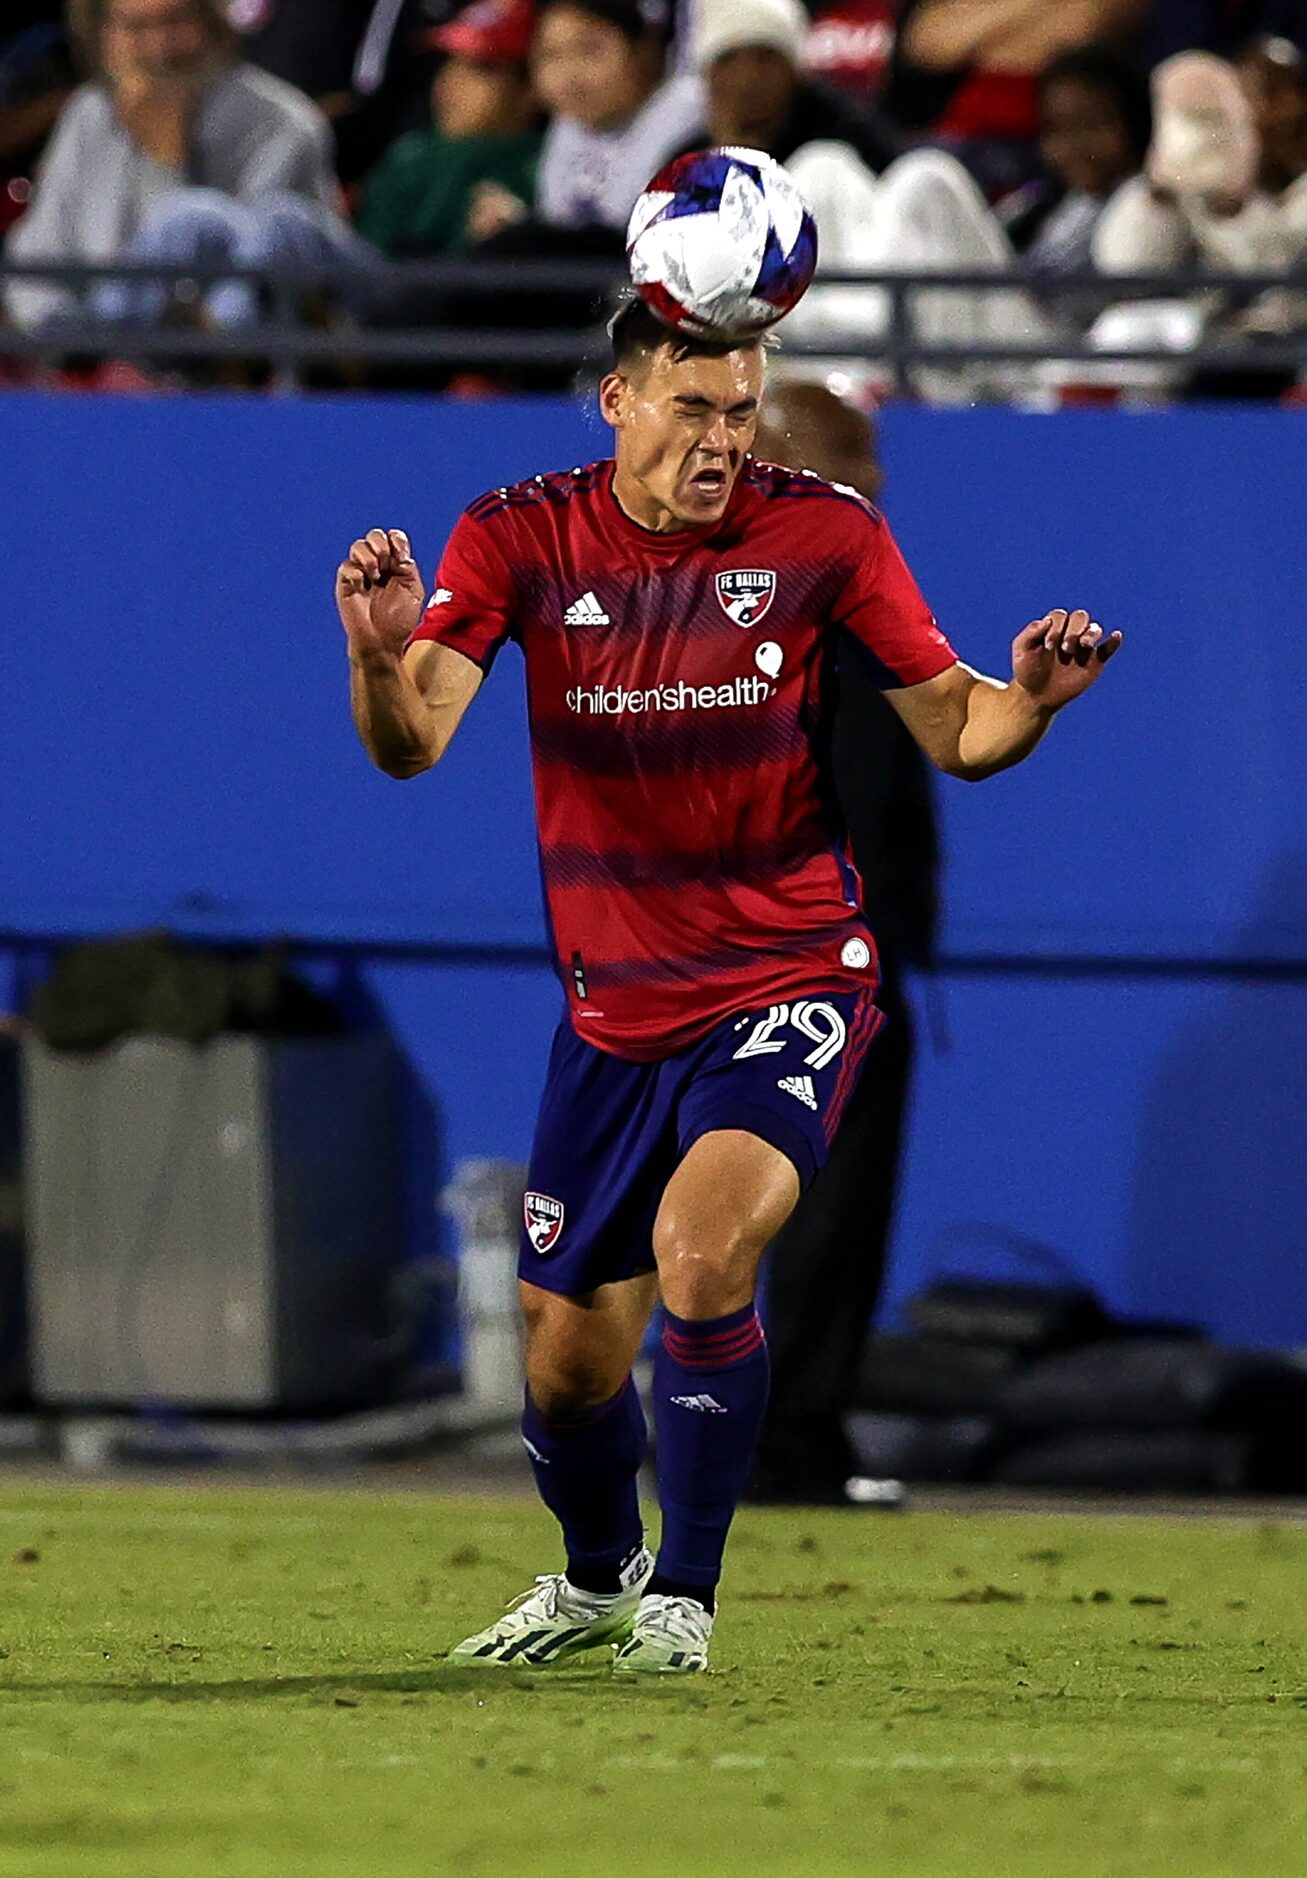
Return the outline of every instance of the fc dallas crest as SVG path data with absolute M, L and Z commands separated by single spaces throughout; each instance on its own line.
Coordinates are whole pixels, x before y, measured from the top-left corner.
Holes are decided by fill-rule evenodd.
M 718 600 L 729 617 L 740 627 L 751 627 L 759 623 L 769 609 L 775 596 L 777 577 L 773 570 L 727 570 L 716 575 L 716 589 Z
M 527 1234 L 534 1250 L 543 1256 L 553 1250 L 561 1234 L 565 1211 L 563 1203 L 547 1195 L 528 1190 L 524 1196 L 524 1215 Z

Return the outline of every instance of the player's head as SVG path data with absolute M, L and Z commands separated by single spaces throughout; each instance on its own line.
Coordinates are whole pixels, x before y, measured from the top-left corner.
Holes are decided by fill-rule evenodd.
M 715 523 L 725 511 L 736 478 L 753 441 L 764 384 L 765 343 L 763 338 L 717 341 L 688 337 L 665 326 L 637 299 L 630 300 L 610 322 L 614 364 L 599 386 L 601 411 L 614 430 L 618 474 L 635 483 L 675 526 L 701 526 Z

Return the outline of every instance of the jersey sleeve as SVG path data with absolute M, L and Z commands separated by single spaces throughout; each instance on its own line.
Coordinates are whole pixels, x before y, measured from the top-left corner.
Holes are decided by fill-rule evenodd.
M 409 644 L 432 640 L 459 652 L 488 673 L 500 648 L 513 633 L 515 585 L 505 557 L 486 526 L 464 513 L 449 539 L 439 565 L 434 593 Z
M 848 631 L 869 661 L 882 690 L 909 687 L 937 676 L 958 662 L 957 655 L 936 621 L 883 518 L 868 509 L 864 528 L 859 530 L 860 551 L 848 581 L 834 608 L 834 620 Z

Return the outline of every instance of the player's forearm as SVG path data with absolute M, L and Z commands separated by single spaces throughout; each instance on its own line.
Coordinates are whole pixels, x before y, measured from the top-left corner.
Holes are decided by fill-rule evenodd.
M 368 656 L 351 658 L 351 706 L 358 734 L 373 763 L 386 774 L 402 779 L 412 777 L 434 766 L 442 751 L 423 695 L 398 659 Z
M 980 781 L 1017 764 L 1033 751 L 1051 724 L 1054 712 L 1036 702 L 1016 679 L 1005 684 L 976 673 L 976 682 L 968 694 L 965 718 L 958 737 L 956 764 L 947 766 L 952 774 L 968 781 Z

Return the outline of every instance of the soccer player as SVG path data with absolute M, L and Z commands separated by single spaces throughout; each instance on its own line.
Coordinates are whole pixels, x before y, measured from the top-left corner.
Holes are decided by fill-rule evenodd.
M 706 1669 L 724 1547 L 764 1413 L 769 1364 L 753 1296 L 759 1259 L 822 1164 L 877 1028 L 875 951 L 828 788 L 826 741 L 838 657 L 864 656 L 926 756 L 951 776 L 981 780 L 1029 756 L 1060 709 L 1091 687 L 1121 643 L 1080 611 L 1054 610 L 1016 635 L 1010 681 L 987 679 L 960 661 L 930 613 L 881 515 L 853 490 L 749 457 L 765 375 L 763 342 L 712 343 L 673 334 L 634 300 L 612 322 L 613 366 L 599 388 L 601 411 L 615 432 L 615 459 L 488 492 L 465 511 L 447 545 L 429 605 L 407 534 L 375 528 L 354 543 L 337 573 L 337 601 L 348 638 L 354 720 L 372 761 L 393 777 L 412 778 L 438 764 L 502 645 L 515 639 L 525 657 L 542 868 L 552 943 L 568 1006 L 553 1045 L 531 1159 L 520 1259 L 528 1380 L 522 1432 L 541 1496 L 561 1527 L 567 1562 L 450 1654 L 459 1664 L 547 1665 L 610 1643 L 618 1673 L 687 1673 Z M 653 1374 L 662 1531 L 656 1561 L 645 1547 L 636 1483 L 647 1433 L 631 1370 L 657 1295 L 665 1311 Z

